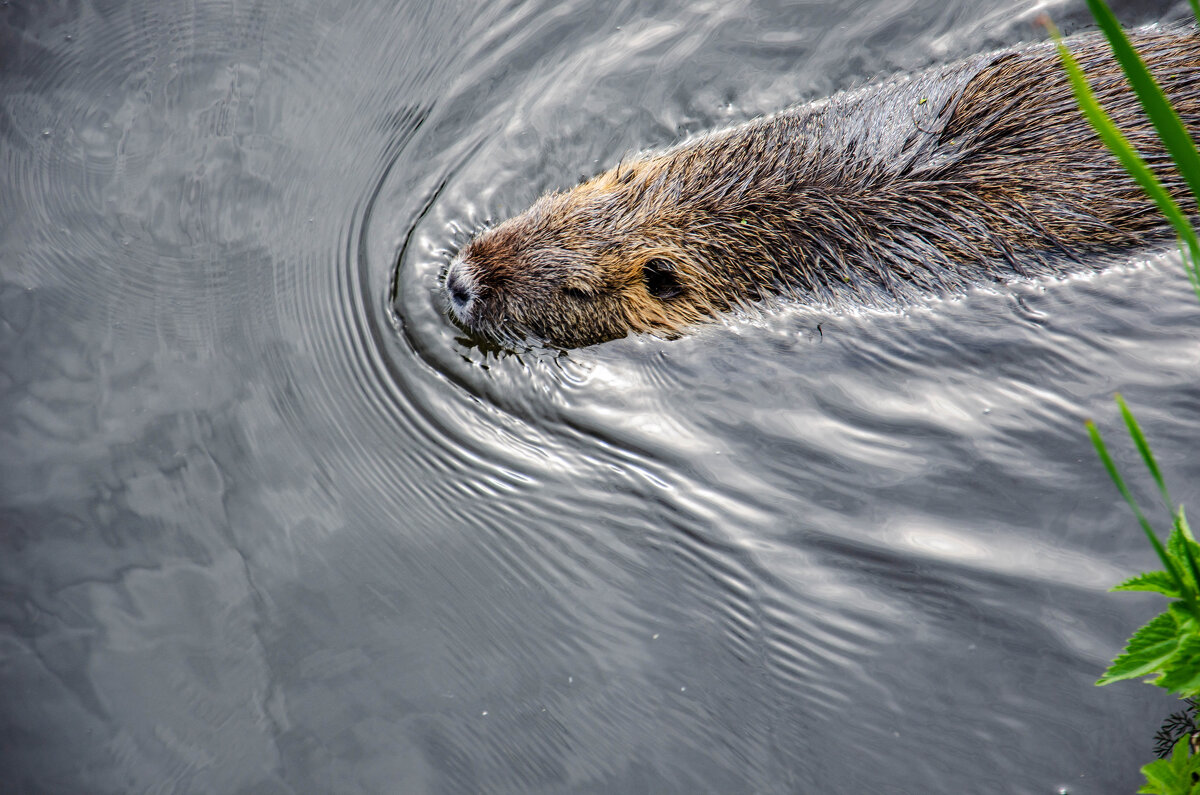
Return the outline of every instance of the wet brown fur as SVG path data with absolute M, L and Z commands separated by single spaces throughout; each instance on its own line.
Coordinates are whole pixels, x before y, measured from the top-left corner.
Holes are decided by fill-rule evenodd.
M 527 211 L 479 235 L 462 250 L 446 275 L 460 323 L 487 338 L 538 338 L 568 348 L 646 331 L 670 334 L 732 307 L 782 293 L 829 302 L 851 295 L 870 303 L 959 291 L 972 284 L 1099 266 L 1098 256 L 1164 239 L 1167 230 L 1159 214 L 1081 118 L 1053 46 L 1038 44 L 891 80 L 709 135 L 621 165 L 565 192 L 543 196 Z M 1068 40 L 1100 99 L 1182 205 L 1194 207 L 1101 37 L 1091 34 Z M 1133 32 L 1134 41 L 1194 136 L 1200 129 L 1200 37 L 1190 30 Z

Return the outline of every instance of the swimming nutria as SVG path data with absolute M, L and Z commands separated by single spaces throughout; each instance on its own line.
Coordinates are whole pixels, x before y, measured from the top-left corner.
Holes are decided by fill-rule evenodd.
M 569 190 L 541 197 L 529 210 L 478 235 L 463 248 L 446 271 L 445 284 L 453 314 L 466 328 L 487 338 L 534 338 L 571 348 L 649 330 L 669 334 L 713 314 L 777 293 L 830 301 L 849 293 L 871 303 L 960 290 L 974 283 L 1062 271 L 1069 258 L 1143 245 L 1168 233 L 1157 210 L 1095 136 L 1076 104 L 1053 44 L 1042 43 L 980 56 L 913 76 L 901 76 L 701 137 L 620 165 Z M 1193 134 L 1200 130 L 1200 37 L 1193 29 L 1135 31 L 1130 35 Z M 1067 40 L 1104 106 L 1153 166 L 1164 166 L 1167 158 L 1102 37 L 1091 33 Z M 1186 188 L 1171 168 L 1158 174 L 1182 206 Z

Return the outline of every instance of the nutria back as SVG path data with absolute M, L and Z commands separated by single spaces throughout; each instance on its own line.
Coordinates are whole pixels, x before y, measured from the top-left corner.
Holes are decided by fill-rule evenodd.
M 645 332 L 672 334 L 707 317 L 773 294 L 829 303 L 850 299 L 873 304 L 960 291 L 971 285 L 1094 267 L 1099 255 L 1146 245 L 1170 234 L 1160 215 L 1082 118 L 1052 43 L 984 55 L 912 76 L 901 76 L 705 136 L 618 166 L 569 190 L 544 196 L 525 212 L 479 234 L 464 247 L 446 271 L 446 288 L 452 313 L 469 331 L 503 341 L 534 338 L 567 348 Z M 1067 41 L 1088 74 L 1098 98 L 1183 206 L 1195 207 L 1132 94 L 1102 37 L 1091 33 Z M 1131 37 L 1194 137 L 1200 129 L 1200 37 L 1191 29 L 1136 31 Z

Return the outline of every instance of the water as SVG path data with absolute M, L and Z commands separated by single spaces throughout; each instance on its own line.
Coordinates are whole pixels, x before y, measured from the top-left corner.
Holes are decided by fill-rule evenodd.
M 655 792 L 1132 792 L 1172 699 L 1133 682 L 1098 690 L 1093 679 L 1160 599 L 1104 591 L 1154 561 L 1084 437 L 1082 419 L 1095 416 L 1135 472 L 1110 396 L 1119 389 L 1137 410 L 1179 501 L 1200 503 L 1199 310 L 1173 255 L 1148 254 L 1098 275 L 1018 285 L 896 312 L 824 313 L 785 303 L 672 340 L 630 339 L 570 352 L 502 356 L 467 344 L 446 318 L 436 276 L 469 232 L 640 149 L 850 86 L 1042 35 L 1032 21 L 1045 8 L 1070 29 L 1085 22 L 1077 3 L 992 2 L 640 3 L 128 2 L 0 2 L 0 767 L 12 792 Z M 1116 10 L 1130 24 L 1183 18 L 1187 4 L 1125 3 Z

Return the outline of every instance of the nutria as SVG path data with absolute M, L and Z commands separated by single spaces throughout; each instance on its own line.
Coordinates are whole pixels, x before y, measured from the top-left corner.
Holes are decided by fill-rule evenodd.
M 1101 255 L 1165 239 L 1169 230 L 1150 201 L 1102 145 L 1081 115 L 1052 42 L 983 55 L 913 76 L 900 76 L 701 137 L 619 165 L 569 190 L 541 197 L 529 210 L 479 234 L 460 251 L 446 271 L 445 284 L 452 313 L 465 328 L 486 338 L 506 340 L 537 338 L 556 346 L 575 347 L 646 331 L 669 335 L 716 313 L 775 294 L 833 303 L 848 295 L 869 303 L 904 301 L 920 294 L 956 292 L 976 283 L 1063 272 L 1070 267 L 1098 267 Z M 1102 37 L 1087 33 L 1067 40 L 1102 102 L 1183 207 L 1185 191 Z M 1193 134 L 1200 130 L 1200 35 L 1190 29 L 1134 31 L 1130 36 Z

